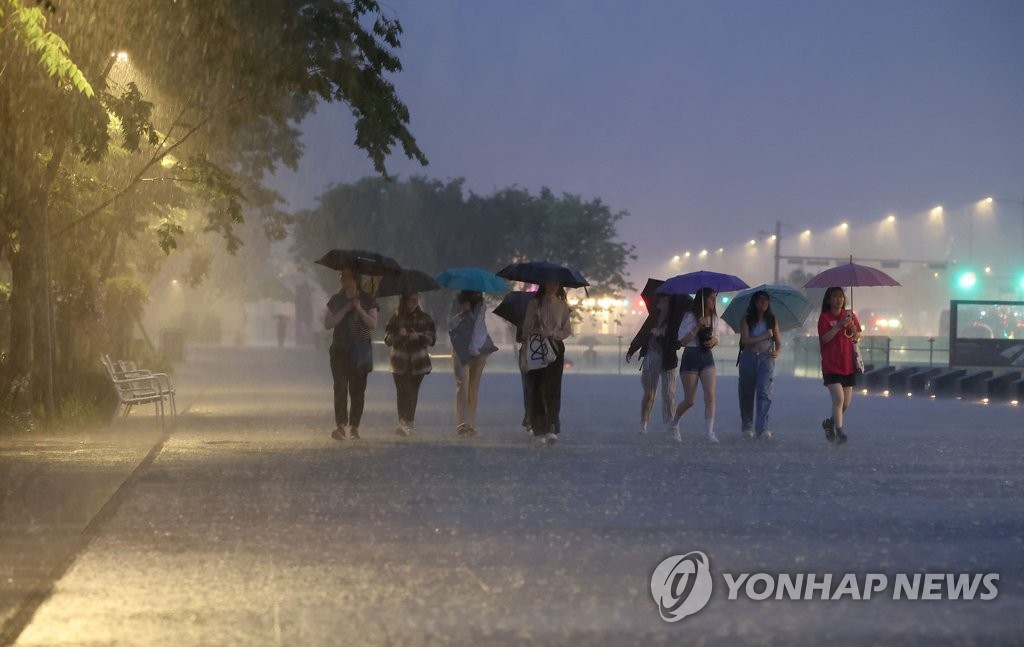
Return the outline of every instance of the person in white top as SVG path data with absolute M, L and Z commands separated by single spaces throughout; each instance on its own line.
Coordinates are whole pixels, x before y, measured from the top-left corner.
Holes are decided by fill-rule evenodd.
M 535 298 L 531 299 L 527 307 L 523 328 L 524 338 L 528 340 L 532 334 L 538 334 L 551 341 L 556 351 L 555 359 L 542 368 L 530 370 L 528 374 L 531 385 L 531 426 L 533 435 L 552 445 L 560 432 L 561 387 L 564 368 L 565 339 L 572 335 L 571 311 L 567 303 L 565 289 L 557 282 L 550 282 L 542 285 Z
M 670 428 L 676 441 L 681 442 L 679 423 L 683 415 L 694 405 L 698 380 L 704 393 L 705 415 L 705 431 L 708 440 L 713 443 L 719 442 L 714 432 L 716 369 L 712 349 L 718 345 L 719 339 L 714 333 L 716 310 L 717 292 L 709 288 L 701 288 L 697 293 L 691 310 L 684 315 L 678 331 L 678 339 L 683 348 L 683 354 L 680 363 L 680 375 L 684 392 L 684 399 L 677 407 Z

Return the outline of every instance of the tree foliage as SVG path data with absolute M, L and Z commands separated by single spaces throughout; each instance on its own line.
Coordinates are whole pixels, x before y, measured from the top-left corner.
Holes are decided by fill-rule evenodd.
M 376 177 L 334 186 L 320 196 L 317 208 L 298 214 L 293 249 L 299 263 L 308 264 L 331 248 L 358 248 L 374 250 L 395 258 L 404 266 L 438 274 L 444 268 L 470 265 L 496 270 L 509 263 L 527 260 L 543 260 L 568 265 L 581 271 L 598 292 L 616 293 L 630 286 L 624 276 L 625 264 L 632 258 L 633 246 L 618 240 L 617 223 L 629 214 L 613 211 L 598 199 L 587 201 L 571 193 L 558 196 L 546 188 L 536 196 L 519 187 L 504 188 L 489 196 L 465 195 L 462 179 L 445 182 L 416 176 L 406 181 L 387 182 Z M 322 286 L 329 292 L 336 291 L 336 278 L 326 271 L 319 274 Z
M 302 152 L 297 125 L 320 101 L 346 102 L 356 119 L 354 145 L 364 150 L 378 171 L 386 175 L 385 160 L 397 146 L 411 159 L 427 162 L 407 127 L 410 115 L 387 77 L 402 69 L 396 54 L 403 28 L 373 0 L 178 0 L 174 2 L 86 0 L 0 0 L 0 272 L 10 275 L 10 357 L 0 368 L 0 401 L 18 402 L 18 391 L 28 393 L 27 409 L 39 403 L 51 337 L 61 340 L 54 353 L 60 374 L 67 374 L 95 339 L 86 339 L 62 318 L 94 310 L 102 319 L 113 277 L 133 276 L 140 281 L 157 274 L 162 256 L 195 248 L 188 278 L 199 281 L 210 265 L 204 232 L 218 234 L 229 251 L 237 251 L 245 236 L 238 231 L 245 217 L 257 219 L 268 236 L 282 238 L 291 217 L 279 209 L 280 197 L 262 185 L 265 175 L 282 164 L 294 168 Z M 54 336 L 47 327 L 48 311 L 55 314 L 54 328 L 68 334 Z

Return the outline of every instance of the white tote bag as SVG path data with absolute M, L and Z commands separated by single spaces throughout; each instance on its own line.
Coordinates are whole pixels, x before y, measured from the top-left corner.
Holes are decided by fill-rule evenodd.
M 526 362 L 527 370 L 534 370 L 544 368 L 554 360 L 556 355 L 556 351 L 550 340 L 536 333 L 530 335 L 527 340 L 526 357 Z

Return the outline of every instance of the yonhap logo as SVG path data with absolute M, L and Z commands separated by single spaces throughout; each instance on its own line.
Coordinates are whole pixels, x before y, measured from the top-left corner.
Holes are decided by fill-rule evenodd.
M 917 601 L 942 600 L 970 602 L 974 600 L 987 601 L 997 599 L 1000 573 L 850 573 L 840 574 L 815 572 L 793 573 L 740 573 L 720 572 L 719 576 L 726 590 L 722 601 L 731 602 L 742 598 L 757 602 L 775 600 L 832 602 L 846 600 L 864 600 L 883 599 Z M 651 576 L 650 589 L 662 620 L 672 623 L 677 622 L 702 610 L 710 600 L 713 588 L 709 557 L 701 551 L 693 551 L 685 554 L 670 556 L 659 563 Z
M 651 593 L 658 606 L 661 618 L 667 622 L 676 622 L 696 613 L 705 607 L 711 597 L 713 584 L 710 569 L 709 558 L 703 552 L 693 551 L 682 555 L 674 555 L 662 561 L 655 569 L 651 577 Z

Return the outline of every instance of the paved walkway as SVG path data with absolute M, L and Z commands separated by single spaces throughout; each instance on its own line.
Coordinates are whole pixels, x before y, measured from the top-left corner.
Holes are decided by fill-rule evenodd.
M 553 448 L 537 447 L 521 430 L 517 373 L 485 373 L 477 440 L 457 440 L 452 425 L 452 378 L 444 365 L 425 381 L 415 438 L 393 436 L 393 386 L 386 372 L 372 374 L 361 443 L 331 442 L 330 381 L 324 357 L 296 349 L 197 349 L 177 377 L 185 416 L 167 438 L 142 414 L 124 426 L 93 434 L 0 438 L 0 604 L 6 640 L 20 645 L 141 644 L 617 644 L 697 642 L 708 644 L 921 644 L 1010 643 L 1024 634 L 1024 504 L 1019 494 L 1024 451 L 1018 408 L 899 398 L 857 398 L 850 413 L 848 447 L 829 446 L 817 425 L 827 411 L 827 393 L 815 380 L 778 379 L 770 444 L 742 440 L 735 405 L 735 377 L 719 381 L 718 446 L 707 445 L 698 432 L 700 405 L 685 419 L 681 446 L 659 432 L 640 439 L 635 433 L 639 385 L 636 375 L 566 375 L 562 440 Z M 894 601 L 883 594 L 869 601 L 729 600 L 722 573 L 829 574 L 999 573 L 998 597 L 991 601 Z M 651 574 L 663 557 L 700 549 L 710 557 L 716 590 L 705 610 L 676 624 L 663 623 L 649 592 Z

